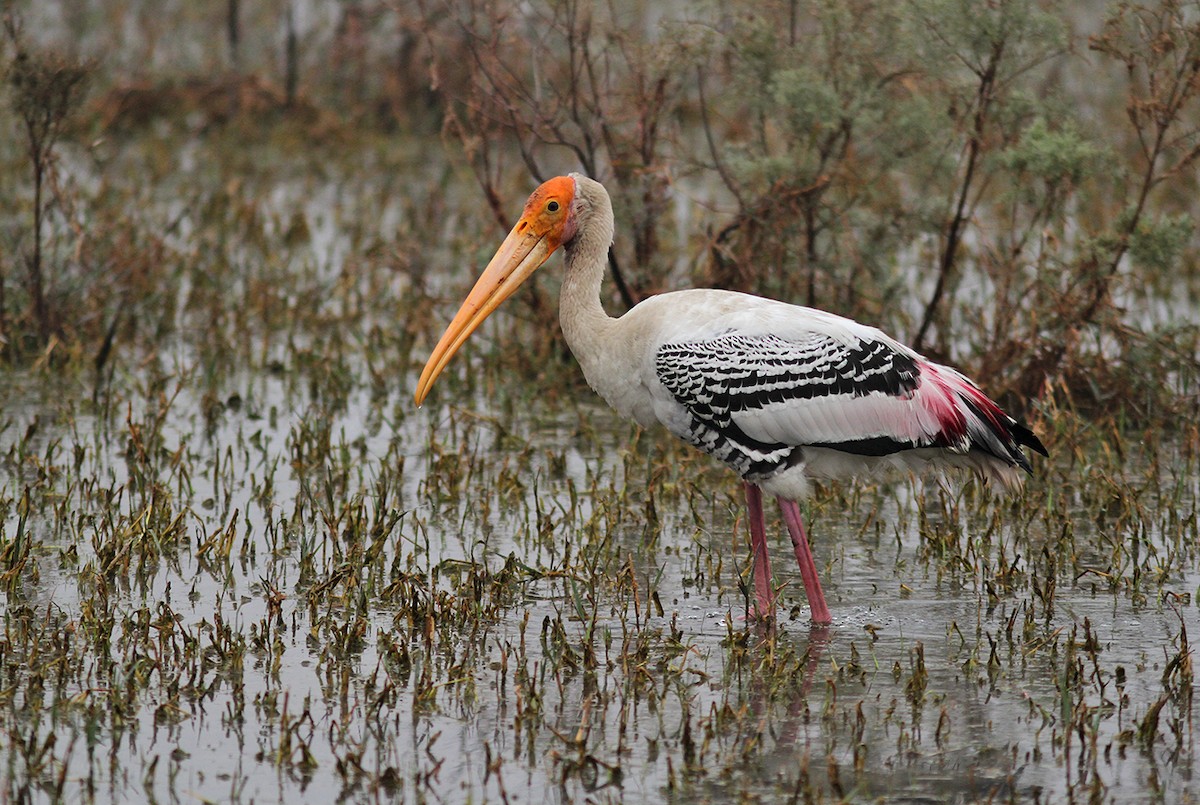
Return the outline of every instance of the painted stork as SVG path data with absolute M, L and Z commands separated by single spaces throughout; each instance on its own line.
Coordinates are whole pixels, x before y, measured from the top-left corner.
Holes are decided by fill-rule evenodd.
M 442 370 L 474 330 L 561 246 L 566 256 L 560 298 L 560 321 L 564 336 L 591 387 L 617 411 L 645 426 L 655 423 L 727 464 L 743 478 L 751 534 L 755 603 L 751 615 L 766 619 L 774 616 L 775 596 L 768 560 L 761 493 L 776 496 L 795 551 L 814 624 L 832 622 L 797 504 L 808 492 L 810 478 L 837 478 L 886 466 L 916 468 L 928 464 L 966 468 L 1007 488 L 1016 487 L 1031 468 L 1021 446 L 1046 454 L 1045 446 L 1029 429 L 1006 414 L 970 380 L 953 369 L 932 362 L 874 328 L 826 312 L 736 292 L 695 289 L 648 297 L 620 318 L 608 317 L 600 301 L 601 283 L 615 228 L 609 195 L 600 183 L 576 173 L 546 181 L 530 197 L 522 214 L 445 331 L 420 376 L 414 400 L 419 407 Z

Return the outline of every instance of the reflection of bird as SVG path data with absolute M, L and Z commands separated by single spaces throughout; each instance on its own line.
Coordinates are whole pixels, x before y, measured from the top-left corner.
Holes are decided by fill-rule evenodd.
M 520 218 L 475 285 L 428 360 L 416 390 L 419 406 L 444 367 L 478 325 L 561 246 L 565 252 L 566 271 L 560 291 L 561 329 L 589 384 L 617 411 L 647 426 L 655 422 L 732 467 L 744 480 L 752 542 L 757 617 L 774 614 L 774 597 L 767 553 L 761 491 L 776 495 L 793 542 L 814 623 L 829 623 L 830 617 L 796 502 L 808 492 L 808 479 L 845 476 L 881 465 L 916 467 L 927 463 L 968 468 L 1009 488 L 1021 483 L 1021 470 L 1031 471 L 1021 445 L 1047 454 L 1038 437 L 1005 413 L 961 373 L 929 361 L 877 330 L 832 314 L 741 293 L 715 290 L 686 290 L 649 297 L 618 319 L 607 316 L 600 303 L 600 287 L 615 226 L 609 197 L 602 185 L 577 173 L 545 182 L 531 195 Z

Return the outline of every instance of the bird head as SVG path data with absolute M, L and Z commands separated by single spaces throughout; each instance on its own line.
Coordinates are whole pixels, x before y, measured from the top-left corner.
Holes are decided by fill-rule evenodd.
M 537 188 L 529 198 L 521 216 L 481 275 L 447 328 L 428 360 L 420 377 L 415 395 L 415 403 L 420 406 L 428 394 L 434 382 L 454 355 L 478 326 L 563 244 L 571 241 L 576 232 L 575 204 L 577 185 L 575 176 L 561 176 L 547 181 Z

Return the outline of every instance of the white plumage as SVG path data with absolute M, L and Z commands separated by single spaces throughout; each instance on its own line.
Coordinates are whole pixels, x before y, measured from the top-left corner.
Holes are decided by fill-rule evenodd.
M 600 287 L 614 227 L 609 195 L 600 184 L 576 173 L 545 182 L 530 198 L 523 215 L 481 277 L 427 362 L 415 395 L 419 405 L 439 373 L 472 331 L 561 245 L 567 254 L 560 301 L 560 320 L 565 337 L 589 384 L 617 411 L 647 427 L 657 423 L 735 469 L 746 483 L 753 545 L 757 614 L 766 618 L 773 612 L 774 591 L 769 580 L 760 489 L 779 498 L 800 566 L 814 622 L 827 623 L 830 619 L 795 501 L 807 495 L 809 477 L 835 478 L 884 466 L 915 467 L 928 463 L 968 468 L 1009 488 L 1030 468 L 1021 446 L 1046 453 L 1037 437 L 1005 413 L 960 372 L 928 361 L 877 329 L 826 312 L 740 293 L 715 290 L 686 290 L 650 297 L 619 318 L 608 317 L 600 304 Z

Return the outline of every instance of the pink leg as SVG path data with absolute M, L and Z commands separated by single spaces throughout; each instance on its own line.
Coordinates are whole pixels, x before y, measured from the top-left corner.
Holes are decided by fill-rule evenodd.
M 754 583 L 756 595 L 756 603 L 750 617 L 764 620 L 774 616 L 775 606 L 767 548 L 764 514 L 761 489 L 748 481 L 744 484 L 751 538 Z
M 798 505 L 795 501 L 776 497 L 791 537 L 810 608 L 811 618 L 814 624 L 828 624 L 832 622 L 831 614 L 824 597 L 814 559 L 806 535 Z

